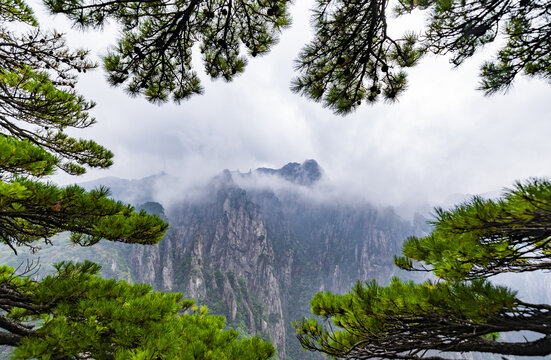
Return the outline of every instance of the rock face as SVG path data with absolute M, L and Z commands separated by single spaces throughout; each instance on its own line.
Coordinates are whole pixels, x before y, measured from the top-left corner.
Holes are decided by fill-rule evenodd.
M 317 162 L 314 160 L 307 160 L 301 164 L 293 162 L 286 165 L 280 169 L 260 168 L 254 172 L 261 174 L 274 175 L 282 178 L 290 182 L 301 185 L 311 185 L 321 179 L 323 173 Z
M 322 358 L 318 355 L 302 351 L 295 337 L 291 322 L 309 314 L 309 301 L 317 291 L 347 292 L 356 281 L 376 280 L 385 283 L 394 274 L 393 255 L 397 254 L 403 240 L 414 233 L 414 227 L 400 218 L 391 210 L 379 210 L 365 203 L 352 205 L 333 201 L 316 201 L 290 189 L 275 191 L 267 187 L 244 188 L 238 185 L 238 177 L 261 175 L 278 177 L 303 189 L 311 187 L 321 178 L 323 173 L 315 161 L 310 160 L 301 164 L 291 163 L 278 170 L 261 168 L 250 174 L 236 174 L 225 171 L 208 185 L 202 198 L 181 203 L 166 210 L 166 214 L 150 205 L 149 210 L 164 215 L 170 224 L 169 232 L 157 247 L 131 246 L 128 255 L 135 281 L 151 283 L 159 290 L 180 291 L 200 304 L 209 306 L 210 312 L 225 315 L 229 325 L 244 333 L 261 335 L 275 344 L 280 359 L 299 359 Z
M 133 265 L 133 276 L 137 281 L 152 283 L 160 290 L 181 291 L 201 304 L 207 304 L 211 312 L 225 314 L 229 325 L 251 334 L 261 334 L 270 339 L 279 350 L 280 355 L 285 355 L 285 329 L 281 325 L 283 314 L 281 289 L 275 270 L 276 261 L 272 243 L 267 233 L 266 224 L 260 208 L 249 199 L 245 191 L 232 183 L 230 172 L 225 172 L 210 184 L 209 195 L 200 201 L 182 204 L 172 209 L 168 218 L 171 227 L 165 239 L 156 247 L 133 246 L 130 256 Z

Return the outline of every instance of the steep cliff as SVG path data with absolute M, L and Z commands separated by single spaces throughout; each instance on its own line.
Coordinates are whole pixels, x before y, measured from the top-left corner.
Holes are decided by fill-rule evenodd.
M 191 200 L 177 202 L 163 213 L 171 225 L 167 236 L 155 247 L 131 246 L 128 255 L 133 277 L 136 281 L 152 283 L 160 290 L 181 291 L 189 297 L 209 306 L 211 312 L 226 315 L 229 325 L 249 334 L 259 334 L 271 340 L 277 348 L 280 359 L 290 358 L 295 359 L 316 358 L 316 355 L 303 352 L 295 338 L 291 322 L 309 313 L 309 300 L 316 291 L 325 290 L 336 292 L 348 291 L 356 281 L 375 279 L 384 283 L 394 274 L 393 255 L 399 252 L 400 243 L 414 232 L 414 228 L 389 209 L 381 210 L 359 201 L 353 204 L 322 198 L 313 187 L 324 176 L 316 161 L 310 160 L 302 164 L 291 163 L 278 170 L 264 168 L 247 174 L 224 172 L 203 188 L 203 195 Z
M 331 291 L 337 293 L 348 292 L 355 282 L 375 279 L 385 284 L 395 273 L 396 269 L 393 265 L 393 256 L 398 253 L 402 240 L 413 233 L 411 225 L 401 219 L 390 210 L 378 210 L 366 204 L 351 205 L 325 202 L 317 203 L 288 194 L 281 194 L 277 196 L 269 191 L 259 193 L 251 192 L 251 196 L 261 207 L 267 218 L 267 230 L 274 244 L 278 274 L 283 293 L 284 316 L 287 336 L 287 352 L 293 360 L 308 357 L 298 345 L 291 322 L 309 314 L 309 301 L 317 291 Z
M 285 330 L 282 324 L 283 315 L 280 285 L 276 276 L 274 250 L 266 229 L 266 223 L 259 207 L 249 200 L 245 191 L 232 183 L 230 172 L 225 172 L 210 184 L 206 196 L 194 202 L 186 202 L 173 207 L 169 213 L 168 218 L 171 228 L 164 240 L 156 247 L 133 246 L 130 255 L 133 276 L 136 281 L 152 283 L 160 290 L 183 291 L 187 297 L 195 299 L 201 304 L 207 304 L 212 312 L 226 315 L 229 325 L 245 333 L 261 334 L 270 339 L 279 350 L 280 355 L 285 356 Z

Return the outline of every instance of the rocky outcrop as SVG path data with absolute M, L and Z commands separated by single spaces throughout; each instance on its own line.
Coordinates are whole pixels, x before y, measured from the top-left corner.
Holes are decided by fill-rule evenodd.
M 319 355 L 303 352 L 295 338 L 292 321 L 309 315 L 309 301 L 317 291 L 347 292 L 356 281 L 376 280 L 385 283 L 394 273 L 393 256 L 399 252 L 401 242 L 408 236 L 414 234 L 414 228 L 389 209 L 381 210 L 366 204 L 348 204 L 335 201 L 313 201 L 288 187 L 277 190 L 257 186 L 249 188 L 234 183 L 234 177 L 275 176 L 303 189 L 319 181 L 323 173 L 316 162 L 312 160 L 301 164 L 291 163 L 278 170 L 262 169 L 246 174 L 224 172 L 206 186 L 205 195 L 192 201 L 185 201 L 167 210 L 166 216 L 171 228 L 159 245 L 152 247 L 134 246 L 129 252 L 132 274 L 136 281 L 152 283 L 160 290 L 181 291 L 201 304 L 209 306 L 210 312 L 225 315 L 229 325 L 244 333 L 260 335 L 270 340 L 277 347 L 279 359 L 296 359 L 319 358 Z
M 300 185 L 311 185 L 318 181 L 322 178 L 323 172 L 315 160 L 307 160 L 301 164 L 294 162 L 289 163 L 279 169 L 261 168 L 256 169 L 254 173 L 271 175 L 280 177 L 292 183 Z
M 137 281 L 153 283 L 160 289 L 183 291 L 187 297 L 195 299 L 200 303 L 209 305 L 212 311 L 218 311 L 227 316 L 229 325 L 244 329 L 251 334 L 260 334 L 270 339 L 278 349 L 281 356 L 285 357 L 285 328 L 282 323 L 283 315 L 281 291 L 275 268 L 276 263 L 272 242 L 267 232 L 264 218 L 259 207 L 248 199 L 245 191 L 234 185 L 228 173 L 225 173 L 212 184 L 212 195 L 194 203 L 187 203 L 173 209 L 168 219 L 172 228 L 158 247 L 135 247 L 132 252 L 133 275 Z

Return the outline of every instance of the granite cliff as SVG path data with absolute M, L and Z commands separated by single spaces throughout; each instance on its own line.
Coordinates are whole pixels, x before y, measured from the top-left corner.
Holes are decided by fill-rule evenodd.
M 303 352 L 295 338 L 291 322 L 309 314 L 309 299 L 319 290 L 347 292 L 356 281 L 375 279 L 384 283 L 396 272 L 392 263 L 393 255 L 399 252 L 401 242 L 416 231 L 411 224 L 403 220 L 390 209 L 377 209 L 366 203 L 358 202 L 351 204 L 314 196 L 319 191 L 313 188 L 323 176 L 323 171 L 313 159 L 300 164 L 291 163 L 278 170 L 262 168 L 245 174 L 225 171 L 205 186 L 201 195 L 191 200 L 177 201 L 165 210 L 156 203 L 149 203 L 145 206 L 148 211 L 155 212 L 166 218 L 170 224 L 170 229 L 159 245 L 154 247 L 130 246 L 125 251 L 134 281 L 151 283 L 159 290 L 183 292 L 186 296 L 209 306 L 211 312 L 226 315 L 229 325 L 246 334 L 259 334 L 272 341 L 277 348 L 280 359 L 295 359 L 316 358 L 316 355 Z

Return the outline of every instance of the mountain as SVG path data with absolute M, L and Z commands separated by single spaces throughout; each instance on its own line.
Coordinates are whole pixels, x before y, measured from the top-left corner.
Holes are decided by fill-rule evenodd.
M 87 190 L 91 190 L 100 186 L 107 187 L 114 198 L 129 203 L 137 205 L 150 201 L 157 200 L 155 195 L 158 191 L 160 186 L 167 184 L 171 184 L 177 181 L 176 178 L 165 173 L 161 173 L 140 179 L 129 180 L 116 177 L 106 177 L 78 184 L 80 186 Z
M 224 171 L 204 184 L 192 188 L 181 187 L 178 179 L 164 173 L 137 180 L 106 178 L 82 184 L 87 189 L 103 186 L 109 187 L 114 198 L 135 204 L 149 212 L 160 216 L 171 225 L 165 237 L 157 246 L 146 246 L 104 242 L 89 248 L 67 247 L 66 235 L 59 235 L 52 246 L 47 245 L 35 255 L 41 256 L 39 274 L 48 273 L 51 263 L 63 260 L 81 261 L 89 259 L 103 266 L 103 276 L 152 284 L 157 290 L 181 292 L 201 305 L 208 305 L 209 313 L 226 315 L 228 325 L 238 330 L 243 336 L 257 334 L 271 341 L 277 347 L 279 359 L 322 359 L 321 355 L 303 351 L 296 338 L 292 322 L 310 314 L 309 301 L 317 291 L 348 292 L 356 281 L 376 280 L 385 284 L 397 271 L 392 257 L 399 253 L 401 244 L 409 235 L 420 235 L 428 230 L 423 217 L 416 217 L 413 224 L 403 220 L 391 208 L 381 209 L 362 201 L 341 197 L 330 186 L 321 167 L 314 159 L 300 163 L 290 163 L 279 169 L 261 168 L 245 173 Z M 16 259 L 7 247 L 0 250 L 0 256 L 5 264 L 17 266 L 19 262 L 32 261 L 32 254 L 19 255 Z
M 425 218 L 417 214 L 411 223 L 402 219 L 390 208 L 377 208 L 364 201 L 344 196 L 333 190 L 316 160 L 308 160 L 302 163 L 290 163 L 279 169 L 261 168 L 245 173 L 225 171 L 200 186 L 181 186 L 181 180 L 165 173 L 138 180 L 106 178 L 82 184 L 86 189 L 108 185 L 114 198 L 136 204 L 146 211 L 160 216 L 171 225 L 165 237 L 157 246 L 144 246 L 103 242 L 90 248 L 68 247 L 65 234 L 58 235 L 53 246 L 44 245 L 42 250 L 34 254 L 23 254 L 15 257 L 9 247 L 0 248 L 1 263 L 13 266 L 32 264 L 39 255 L 41 267 L 36 269 L 38 275 L 51 271 L 49 264 L 64 260 L 80 261 L 88 259 L 103 265 L 103 276 L 153 284 L 157 290 L 182 292 L 185 296 L 209 307 L 209 313 L 226 315 L 228 326 L 236 328 L 242 335 L 257 334 L 273 342 L 281 359 L 323 359 L 321 355 L 303 351 L 295 337 L 292 322 L 310 314 L 309 301 L 317 291 L 348 292 L 356 281 L 376 280 L 384 284 L 395 274 L 404 279 L 417 277 L 416 273 L 399 272 L 393 264 L 393 255 L 399 254 L 402 242 L 409 236 L 426 234 L 430 231 Z M 496 281 L 520 290 L 523 300 L 548 303 L 551 296 L 549 279 L 535 274 L 501 275 Z M 476 360 L 501 358 L 485 354 L 461 354 L 461 358 Z M 453 203 L 468 200 L 468 195 L 453 195 Z M 506 334 L 503 339 L 523 341 L 519 334 L 511 337 Z
M 281 178 L 293 183 L 301 185 L 312 185 L 322 178 L 323 173 L 317 162 L 314 160 L 307 160 L 301 164 L 294 162 L 289 163 L 280 169 L 262 168 L 255 169 L 255 174 L 263 174 L 281 177 Z
M 170 225 L 166 236 L 157 247 L 131 246 L 127 251 L 132 277 L 135 281 L 153 284 L 157 289 L 167 291 L 181 291 L 188 297 L 208 306 L 211 312 L 226 315 L 229 325 L 246 334 L 259 334 L 273 342 L 277 348 L 280 359 L 304 359 L 321 357 L 302 351 L 295 337 L 291 322 L 309 314 L 309 300 L 318 291 L 346 292 L 357 281 L 376 280 L 384 283 L 396 273 L 392 257 L 399 252 L 402 241 L 412 234 L 419 234 L 419 229 L 397 216 L 392 209 L 378 209 L 366 203 L 337 201 L 333 197 L 326 199 L 317 187 L 324 176 L 322 170 L 313 159 L 300 164 L 291 162 L 280 169 L 261 168 L 245 174 L 225 171 L 205 185 L 200 196 L 181 201 L 174 201 L 166 209 L 158 207 L 153 211 L 165 216 Z

